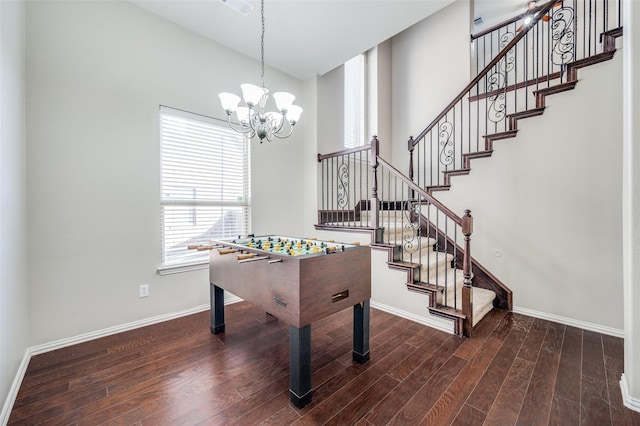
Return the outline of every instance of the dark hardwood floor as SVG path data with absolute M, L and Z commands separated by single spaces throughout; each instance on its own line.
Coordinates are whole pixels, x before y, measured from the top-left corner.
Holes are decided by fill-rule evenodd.
M 80 344 L 32 357 L 8 423 L 20 425 L 192 425 L 315 424 L 344 425 L 421 424 L 498 425 L 640 425 L 640 415 L 622 406 L 619 381 L 623 366 L 623 343 L 620 339 L 525 316 L 495 310 L 484 319 L 473 339 L 459 338 L 374 309 L 371 315 L 371 361 L 363 365 L 351 362 L 351 310 L 344 311 L 312 325 L 313 381 L 313 404 L 298 410 L 288 402 L 288 327 L 279 321 L 265 321 L 265 314 L 246 302 L 226 306 L 226 333 L 216 336 L 209 332 L 209 312 L 205 312 Z

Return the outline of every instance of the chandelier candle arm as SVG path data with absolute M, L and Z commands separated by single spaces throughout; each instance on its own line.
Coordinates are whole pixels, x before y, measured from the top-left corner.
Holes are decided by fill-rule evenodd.
M 264 87 L 264 35 L 265 31 L 264 8 L 264 0 L 261 0 L 262 31 L 261 36 L 261 67 L 262 87 L 250 83 L 241 84 L 242 98 L 232 93 L 225 92 L 219 93 L 221 105 L 228 117 L 229 126 L 235 131 L 244 134 L 249 138 L 258 137 L 261 143 L 265 139 L 271 141 L 274 137 L 282 139 L 291 135 L 295 125 L 299 120 L 303 110 L 300 106 L 293 104 L 296 96 L 287 92 L 275 92 L 273 97 L 276 104 L 277 112 L 265 110 L 270 91 Z M 231 116 L 235 113 L 240 126 L 239 128 L 232 123 Z M 288 124 L 288 133 L 285 129 L 285 120 Z M 243 99 L 245 106 L 239 106 Z

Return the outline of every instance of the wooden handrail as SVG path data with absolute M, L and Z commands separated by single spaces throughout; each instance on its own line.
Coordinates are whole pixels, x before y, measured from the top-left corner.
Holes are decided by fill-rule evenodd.
M 528 15 L 532 15 L 538 12 L 543 6 L 539 6 L 535 8 L 522 13 L 493 26 L 486 29 L 480 32 L 471 35 L 471 39 L 472 41 L 483 36 L 503 27 L 516 22 L 521 19 L 525 18 Z
M 338 151 L 331 153 L 327 154 L 323 154 L 317 153 L 317 161 L 320 162 L 325 159 L 341 156 L 368 150 L 371 150 L 372 144 L 367 144 L 354 148 Z
M 454 100 L 450 102 L 436 118 L 412 141 L 414 146 L 422 140 L 425 136 L 458 102 L 462 100 L 467 93 L 483 78 L 487 75 L 496 64 L 527 34 L 542 18 L 559 0 L 552 0 L 541 6 L 538 13 L 529 25 L 525 26 L 521 32 L 516 35 L 494 59 L 466 86 Z
M 425 199 L 432 205 L 441 211 L 458 225 L 462 225 L 462 218 L 449 209 L 436 199 L 413 182 L 403 174 L 383 159 L 381 157 L 377 157 L 378 163 L 381 164 L 391 172 L 396 177 L 405 183 L 410 188 L 417 193 L 423 198 Z

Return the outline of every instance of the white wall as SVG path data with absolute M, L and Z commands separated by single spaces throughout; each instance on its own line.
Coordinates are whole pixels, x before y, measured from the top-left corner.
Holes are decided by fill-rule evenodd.
M 622 95 L 621 75 L 622 54 L 620 50 L 611 61 L 579 70 L 579 82 L 574 90 L 547 98 L 547 107 L 543 116 L 520 121 L 517 138 L 495 142 L 493 156 L 487 159 L 472 160 L 470 176 L 453 177 L 451 191 L 434 194 L 454 211 L 471 210 L 475 219 L 471 254 L 512 290 L 515 310 L 554 316 L 581 324 L 586 328 L 603 327 L 603 331 L 619 334 L 623 327 L 621 194 L 618 189 L 622 184 Z
M 317 136 L 319 153 L 326 154 L 344 149 L 344 137 L 343 133 L 344 129 L 343 123 L 344 117 L 344 67 L 341 66 L 317 78 L 318 93 L 317 98 L 318 102 L 317 106 L 318 122 Z
M 574 91 L 549 98 L 549 106 L 543 117 L 521 121 L 517 139 L 497 142 L 493 158 L 473 161 L 471 176 L 454 178 L 451 192 L 436 194 L 446 205 L 460 214 L 469 207 L 474 215 L 473 255 L 513 291 L 516 310 L 619 335 L 623 327 L 621 194 L 614 189 L 621 186 L 622 124 L 621 52 L 612 61 L 580 71 L 581 81 Z M 392 38 L 393 163 L 405 173 L 408 158 L 406 143 L 409 135 L 418 133 L 448 104 L 469 81 L 469 2 L 459 1 Z M 405 290 L 406 300 L 398 300 L 399 294 L 376 291 L 377 301 L 417 315 L 426 315 L 421 309 L 417 310 L 408 299 L 416 296 Z M 387 282 L 388 287 L 396 288 L 395 283 Z
M 392 43 L 390 39 L 371 49 L 367 53 L 367 70 L 368 74 L 367 85 L 367 116 L 367 122 L 366 141 L 369 142 L 374 135 L 378 135 L 380 155 L 384 158 L 390 159 L 392 155 L 391 151 L 392 141 L 392 123 L 391 119 L 392 115 L 392 92 L 391 88 L 392 76 Z
M 16 374 L 28 344 L 28 327 L 29 323 L 26 266 L 26 203 L 25 188 L 26 184 L 25 165 L 25 106 L 24 99 L 25 81 L 24 77 L 25 43 L 24 31 L 25 27 L 24 1 L 1 1 L 0 7 L 0 199 L 0 404 L 6 402 Z M 9 406 L 5 405 L 0 416 L 0 424 L 8 413 Z
M 407 142 L 410 136 L 417 136 L 470 81 L 470 41 L 469 37 L 471 5 L 467 0 L 459 0 L 396 36 L 392 40 L 392 133 L 393 137 L 392 162 L 401 172 L 408 174 L 408 157 Z
M 382 157 L 397 164 L 401 171 L 406 172 L 408 161 L 407 141 L 410 135 L 419 133 L 440 110 L 450 102 L 469 81 L 469 32 L 471 3 L 461 0 L 445 8 L 428 18 L 418 23 L 374 49 L 370 50 L 369 72 L 377 77 L 376 83 L 369 81 L 369 89 L 380 104 L 368 111 L 376 117 L 367 130 L 378 133 Z M 374 251 L 372 255 L 372 300 L 389 311 L 443 329 L 452 330 L 452 322 L 429 316 L 427 296 L 406 290 L 406 273 L 389 270 L 386 265 L 386 252 Z M 342 68 L 338 68 L 318 78 L 318 153 L 327 153 L 342 150 L 342 95 L 343 91 Z M 320 238 L 349 242 L 358 240 L 364 243 L 371 243 L 369 234 L 357 234 L 349 241 L 350 234 L 323 231 L 314 233 Z M 332 122 L 340 123 L 333 127 Z
M 624 337 L 625 341 L 624 354 L 624 372 L 621 382 L 623 400 L 627 407 L 640 411 L 640 308 L 640 261 L 640 218 L 637 213 L 640 209 L 640 124 L 638 120 L 638 111 L 640 111 L 640 70 L 637 66 L 637 62 L 640 57 L 640 4 L 631 0 L 624 0 L 624 21 L 624 124 L 623 179 L 622 192 L 623 236 L 624 258 L 623 262 L 624 276 Z
M 208 272 L 204 270 L 161 277 L 155 272 L 160 260 L 159 153 L 158 108 L 160 104 L 217 117 L 225 118 L 216 96 L 219 91 L 239 91 L 239 83 L 259 80 L 259 63 L 165 21 L 128 2 L 31 1 L 27 5 L 27 134 L 30 309 L 31 313 L 30 344 L 39 344 L 208 303 Z M 300 160 L 303 151 L 304 115 L 293 138 L 261 144 L 252 141 L 253 232 L 295 234 L 302 232 L 302 200 L 297 195 L 303 189 Z M 268 68 L 265 77 L 268 88 L 302 94 L 303 82 Z M 150 283 L 150 297 L 138 299 L 138 284 Z M 304 99 L 299 95 L 299 103 L 305 108 Z

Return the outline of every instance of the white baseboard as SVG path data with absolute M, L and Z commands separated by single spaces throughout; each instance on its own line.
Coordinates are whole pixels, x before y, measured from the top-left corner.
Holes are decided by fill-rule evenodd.
M 617 329 L 597 324 L 590 323 L 569 318 L 546 313 L 529 309 L 518 307 L 514 307 L 512 312 L 524 315 L 542 319 L 595 332 L 620 338 L 624 338 L 624 330 Z
M 623 403 L 626 407 L 636 412 L 640 412 L 640 399 L 632 397 L 629 393 L 629 391 L 626 378 L 624 373 L 622 373 L 620 383 Z
M 32 356 L 44 353 L 76 344 L 81 343 L 115 334 L 174 319 L 208 310 L 210 308 L 209 304 L 205 304 L 199 306 L 171 313 L 140 320 L 80 335 L 26 348 L 25 354 L 19 367 L 0 414 L 0 425 L 7 425 L 9 417 L 30 360 Z M 225 306 L 243 300 L 233 295 L 225 299 Z
M 83 334 L 31 347 L 31 356 L 36 355 L 73 345 L 93 340 L 115 334 L 170 320 L 200 312 L 209 309 L 209 304 L 206 304 L 176 312 L 161 315 L 136 321 Z
M 454 330 L 453 321 L 449 321 L 444 319 L 435 319 L 431 317 L 427 317 L 421 316 L 386 305 L 372 300 L 369 306 L 391 314 L 400 317 L 440 330 L 454 335 Z
M 8 394 L 1 412 L 0 413 L 0 425 L 7 425 L 12 408 L 14 404 L 21 384 L 27 369 L 31 357 L 30 348 L 27 348 L 14 379 L 12 385 L 9 390 Z

